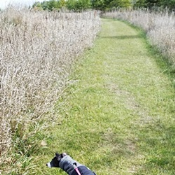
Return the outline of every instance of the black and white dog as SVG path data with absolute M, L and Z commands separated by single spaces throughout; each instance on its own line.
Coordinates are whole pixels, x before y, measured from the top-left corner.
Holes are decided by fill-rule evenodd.
M 56 153 L 54 158 L 50 161 L 52 162 L 50 162 L 45 165 L 51 168 L 54 167 L 60 168 L 65 171 L 68 175 L 97 175 L 88 168 L 84 165 L 81 164 L 73 159 L 68 155 L 65 153 L 61 153 L 63 154 Z

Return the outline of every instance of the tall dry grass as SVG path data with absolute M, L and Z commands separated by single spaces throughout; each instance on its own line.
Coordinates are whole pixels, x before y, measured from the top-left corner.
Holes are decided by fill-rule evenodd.
M 139 10 L 120 10 L 112 12 L 106 13 L 105 16 L 108 17 L 117 18 L 123 20 L 125 20 L 136 26 L 140 27 L 145 30 L 146 33 L 152 45 L 156 46 L 163 55 L 168 58 L 171 63 L 175 65 L 175 17 L 174 13 L 164 12 L 152 12 L 148 10 L 145 10 L 141 9 Z
M 51 108 L 63 90 L 67 81 L 71 66 L 74 61 L 80 53 L 82 53 L 85 48 L 91 47 L 94 39 L 100 28 L 100 19 L 97 12 L 71 13 L 44 12 L 33 11 L 25 9 L 10 8 L 0 13 L 0 155 L 2 160 L 4 154 L 11 146 L 12 140 L 12 136 L 15 132 L 21 140 L 22 139 L 30 135 L 29 129 L 31 125 L 38 123 Z

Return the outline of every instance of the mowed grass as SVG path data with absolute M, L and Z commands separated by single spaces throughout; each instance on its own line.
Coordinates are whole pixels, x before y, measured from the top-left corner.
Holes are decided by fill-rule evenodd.
M 75 66 L 75 70 L 70 78 L 69 85 L 64 94 L 55 107 L 55 116 L 57 120 L 56 124 L 47 129 L 44 134 L 42 146 L 42 150 L 38 152 L 32 164 L 36 166 L 31 169 L 31 174 L 45 174 L 49 175 L 58 174 L 64 174 L 66 173 L 58 169 L 49 169 L 44 165 L 53 157 L 55 152 L 67 152 L 75 159 L 95 171 L 97 175 L 175 175 L 175 94 L 173 82 L 173 73 L 170 72 L 166 61 L 147 44 L 144 34 L 139 30 L 132 27 L 122 22 L 109 19 L 102 19 L 102 29 L 94 44 L 93 48 L 87 51 L 79 60 Z

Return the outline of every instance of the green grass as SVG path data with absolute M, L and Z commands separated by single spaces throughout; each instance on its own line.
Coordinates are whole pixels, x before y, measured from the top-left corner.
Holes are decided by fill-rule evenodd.
M 173 175 L 175 168 L 175 96 L 172 75 L 165 60 L 148 45 L 144 35 L 141 31 L 130 26 L 122 22 L 109 19 L 102 19 L 102 29 L 94 44 L 93 48 L 87 51 L 78 61 L 70 78 L 70 83 L 64 94 L 55 107 L 55 116 L 57 120 L 54 128 L 50 122 L 50 127 L 45 131 L 43 140 L 47 143 L 34 157 L 32 163 L 31 174 L 45 174 L 49 175 L 58 174 L 66 174 L 58 169 L 49 169 L 45 165 L 54 155 L 55 152 L 67 152 L 77 160 L 95 171 L 97 175 Z

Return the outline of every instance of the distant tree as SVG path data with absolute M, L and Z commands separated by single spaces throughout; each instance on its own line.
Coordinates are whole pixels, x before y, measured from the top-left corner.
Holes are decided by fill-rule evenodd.
M 42 5 L 40 2 L 36 2 L 32 5 L 32 9 L 33 8 L 37 10 L 43 10 Z
M 66 0 L 60 0 L 59 3 L 61 7 L 65 7 L 66 5 Z
M 131 0 L 103 0 L 103 4 L 102 2 L 103 6 L 102 5 L 103 9 L 104 10 L 108 10 L 109 9 L 110 10 L 112 8 L 124 8 L 122 7 L 126 8 L 125 7 L 127 8 L 132 6 Z
M 133 7 L 140 7 L 138 8 L 142 7 L 146 7 L 146 0 L 135 0 L 137 1 L 133 1 Z
M 49 0 L 51 1 L 44 1 L 40 3 L 41 2 L 35 2 L 33 5 L 33 7 L 42 8 L 43 10 L 47 10 L 52 11 L 54 9 L 59 9 L 59 1 L 53 0 Z
M 78 0 L 76 3 L 76 9 L 79 10 L 85 10 L 90 8 L 91 7 L 91 3 L 90 0 Z
M 122 6 L 124 7 L 128 7 L 127 8 L 132 6 L 132 1 L 130 0 L 123 0 L 122 2 Z
M 150 8 L 155 7 L 153 6 L 158 6 L 156 7 L 160 6 L 160 1 L 162 0 L 146 0 L 145 2 L 147 7 Z
M 59 8 L 65 7 L 66 5 L 66 1 L 64 0 L 60 0 L 58 1 L 59 5 Z
M 108 9 L 110 10 L 112 8 L 127 8 L 132 6 L 135 7 L 142 7 L 146 8 L 159 7 L 165 8 L 166 7 L 172 10 L 175 9 L 175 0 L 46 0 L 42 2 L 35 2 L 32 7 L 40 10 L 40 9 L 52 11 L 54 9 L 59 9 L 63 7 L 65 7 L 69 9 L 69 10 L 80 11 L 85 10 L 91 8 L 104 11 Z
M 104 0 L 91 0 L 92 7 L 93 9 L 102 10 L 104 9 Z
M 175 0 L 170 0 L 170 5 L 168 5 L 172 8 L 171 9 L 175 10 Z
M 32 6 L 33 8 L 36 7 L 41 7 L 41 3 L 39 2 L 35 2 Z
M 111 2 L 114 0 L 104 0 L 104 4 L 105 8 L 109 7 Z
M 69 10 L 75 10 L 75 5 L 76 1 L 74 0 L 67 0 L 67 5 L 66 5 Z
M 59 9 L 59 1 L 54 0 L 50 0 L 49 2 L 48 0 L 48 4 L 47 9 L 51 11 L 54 9 Z
M 127 7 L 125 8 L 130 7 L 131 7 L 132 4 L 130 0 L 114 0 L 110 2 L 109 7 L 117 7 L 115 8 L 120 7 Z
M 48 1 L 43 1 L 42 3 L 41 1 L 41 5 L 43 9 L 43 10 L 47 10 L 48 8 Z
M 170 9 L 175 9 L 175 0 L 161 0 L 160 3 L 161 6 L 166 7 Z
M 67 7 L 69 10 L 80 11 L 85 10 L 91 8 L 91 1 L 89 0 L 68 0 L 67 3 Z

